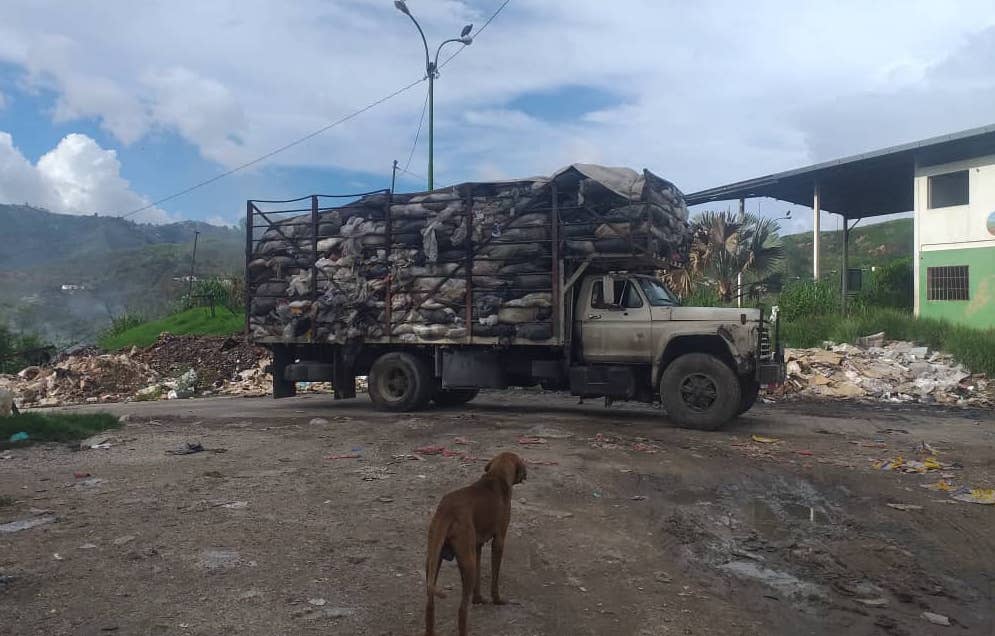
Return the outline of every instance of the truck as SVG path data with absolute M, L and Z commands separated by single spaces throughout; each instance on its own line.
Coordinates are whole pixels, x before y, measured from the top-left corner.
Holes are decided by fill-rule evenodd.
M 294 396 L 299 382 L 330 382 L 336 399 L 356 398 L 356 377 L 366 376 L 369 399 L 378 410 L 400 412 L 470 403 L 481 390 L 536 386 L 585 398 L 660 404 L 677 426 L 714 431 L 753 406 L 761 387 L 784 381 L 784 361 L 775 309 L 768 318 L 762 308 L 684 307 L 658 275 L 686 258 L 689 234 L 684 197 L 674 185 L 650 172 L 575 163 L 549 177 L 461 184 L 428 192 L 398 193 L 391 189 L 354 195 L 312 195 L 292 200 L 248 200 L 246 210 L 246 329 L 251 340 L 270 349 L 274 398 Z

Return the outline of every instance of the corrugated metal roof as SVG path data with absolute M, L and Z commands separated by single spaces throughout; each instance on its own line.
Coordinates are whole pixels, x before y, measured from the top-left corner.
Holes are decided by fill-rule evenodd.
M 995 124 L 882 149 L 725 185 L 686 195 L 688 205 L 745 198 L 768 197 L 808 206 L 812 205 L 814 183 L 820 183 L 821 209 L 851 218 L 875 216 L 912 210 L 914 173 L 916 161 L 921 165 L 941 164 L 995 153 Z

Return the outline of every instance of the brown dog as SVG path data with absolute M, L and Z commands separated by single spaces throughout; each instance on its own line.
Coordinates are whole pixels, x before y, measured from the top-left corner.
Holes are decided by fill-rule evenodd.
M 501 605 L 505 603 L 500 597 L 498 583 L 506 533 L 510 521 L 512 486 L 526 480 L 527 473 L 525 463 L 515 453 L 503 452 L 492 459 L 486 466 L 484 475 L 472 485 L 452 492 L 443 497 L 429 526 L 426 568 L 427 597 L 426 612 L 426 636 L 434 636 L 434 596 L 445 597 L 435 588 L 442 560 L 457 559 L 462 581 L 462 598 L 458 618 L 459 636 L 466 636 L 468 607 L 471 600 L 476 604 L 485 602 L 480 593 L 480 566 L 482 546 L 491 540 L 491 595 L 494 604 Z

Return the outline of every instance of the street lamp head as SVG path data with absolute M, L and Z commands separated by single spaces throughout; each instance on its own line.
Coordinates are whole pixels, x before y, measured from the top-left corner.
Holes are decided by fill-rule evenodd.
M 459 41 L 463 44 L 468 46 L 468 45 L 472 44 L 473 40 L 474 39 L 470 36 L 464 36 L 459 39 Z
M 407 15 L 411 15 L 409 10 L 404 0 L 394 0 L 394 5 L 398 10 Z
M 473 24 L 469 24 L 464 26 L 462 30 L 460 35 L 461 39 L 465 38 L 469 35 L 473 28 Z M 397 1 L 403 4 L 403 0 L 399 0 Z

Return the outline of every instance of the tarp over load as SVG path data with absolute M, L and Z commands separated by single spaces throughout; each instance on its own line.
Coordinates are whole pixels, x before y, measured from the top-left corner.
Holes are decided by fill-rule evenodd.
M 513 181 L 463 184 L 420 194 L 373 193 L 338 207 L 320 207 L 320 197 L 311 197 L 311 214 L 300 208 L 280 213 L 250 201 L 251 241 L 247 270 L 250 336 L 260 342 L 314 342 L 343 343 L 362 339 L 404 342 L 481 341 L 540 343 L 553 339 L 554 291 L 577 264 L 584 260 L 612 262 L 614 267 L 650 271 L 685 254 L 689 236 L 684 196 L 674 185 L 648 171 L 575 164 L 551 176 Z

